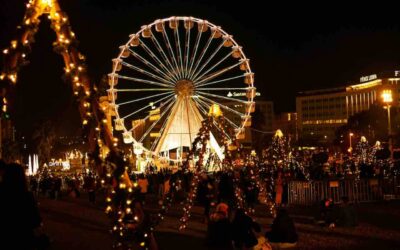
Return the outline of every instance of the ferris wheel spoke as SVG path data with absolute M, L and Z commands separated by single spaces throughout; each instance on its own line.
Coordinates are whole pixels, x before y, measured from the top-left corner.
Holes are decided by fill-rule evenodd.
M 124 66 L 139 72 L 145 75 L 152 77 L 152 78 L 165 83 L 171 85 L 173 85 L 173 81 L 172 83 L 171 80 L 166 80 L 152 73 L 138 67 L 130 64 L 123 61 L 120 63 Z
M 172 106 L 173 106 L 174 102 L 171 102 L 162 113 L 160 116 L 160 118 L 153 122 L 143 135 L 139 141 L 140 142 L 142 142 L 147 136 L 154 127 L 163 117 Z
M 188 76 L 190 76 L 192 74 L 192 70 L 193 66 L 196 56 L 199 44 L 201 39 L 202 33 L 203 32 L 198 32 L 196 39 L 195 46 L 194 44 L 192 55 L 190 61 L 190 66 L 188 72 Z
M 189 61 L 190 45 L 190 30 L 192 29 L 186 29 L 185 48 L 184 65 L 185 63 L 185 73 L 184 77 L 187 78 L 188 76 L 188 65 Z
M 127 131 L 131 132 L 134 131 L 137 127 L 141 125 L 139 122 L 138 124 L 137 124 L 134 126 L 129 130 Z M 150 114 L 145 117 L 146 118 L 141 119 L 143 122 L 150 118 L 151 115 Z
M 165 102 L 161 104 L 159 108 L 163 107 L 164 106 L 169 102 L 172 100 L 174 100 L 174 98 L 172 98 L 170 99 Z M 138 124 L 134 126 L 129 130 L 130 132 L 135 130 L 139 125 L 140 127 L 140 123 L 138 123 Z M 150 118 L 151 114 L 150 114 L 145 117 L 146 118 L 140 119 L 144 121 L 145 121 Z
M 173 102 L 170 101 L 172 100 L 172 101 L 176 98 L 173 97 L 169 99 L 165 102 L 161 104 L 159 108 L 161 108 L 165 106 L 168 102 L 171 102 L 170 105 L 171 104 L 175 103 Z M 139 124 L 137 124 L 130 129 L 129 132 L 133 131 L 134 130 L 139 126 L 140 126 L 140 122 Z M 145 121 L 150 118 L 151 114 L 149 114 L 144 118 L 141 120 Z
M 248 89 L 246 88 L 232 88 L 226 87 L 228 88 L 196 88 L 196 90 L 214 91 L 223 91 L 238 90 L 244 90 L 244 91 Z
M 189 101 L 189 105 L 192 112 L 195 118 L 199 123 L 200 125 L 202 121 L 197 115 L 192 104 L 193 103 Z M 190 98 L 195 102 L 196 100 L 194 98 Z
M 180 37 L 178 30 L 178 28 L 176 28 L 174 32 L 175 42 L 176 52 L 177 50 L 178 63 L 180 63 L 180 69 L 182 77 L 184 77 L 184 66 L 183 61 L 181 48 Z
M 242 62 L 238 62 L 238 63 L 215 72 L 209 75 L 202 79 L 199 80 L 201 81 L 195 80 L 195 86 L 196 86 L 200 84 L 204 83 L 217 77 L 225 73 L 242 64 Z
M 162 125 L 159 133 L 161 134 L 159 135 L 162 135 L 165 129 L 169 119 L 167 118 L 165 119 L 164 120 L 164 121 Z M 151 151 L 154 151 L 157 145 L 160 140 L 161 136 L 157 137 L 155 141 L 153 143 L 151 147 Z M 168 116 L 172 116 L 171 115 L 173 111 L 173 110 L 177 108 L 177 106 L 171 108 L 169 113 Z
M 209 93 L 201 91 L 196 91 L 196 93 L 202 94 L 199 96 L 204 95 L 213 97 L 227 100 L 231 101 L 238 102 L 246 104 L 248 102 L 243 100 L 230 97 L 223 96 Z
M 181 72 L 180 72 L 178 64 L 174 53 L 172 47 L 167 33 L 165 27 L 162 32 L 163 33 L 163 37 L 164 41 L 165 42 L 169 52 L 170 56 L 171 57 L 174 64 L 174 68 L 176 68 L 176 70 L 178 78 L 182 78 Z
M 236 79 L 240 78 L 244 78 L 245 76 L 245 74 L 244 74 L 237 76 L 223 79 L 210 82 L 208 82 L 201 84 L 197 85 L 197 89 L 199 89 L 199 87 L 202 87 L 210 85 L 215 84 L 222 82 L 230 81 Z
M 164 73 L 164 72 L 144 58 L 137 53 L 133 51 L 133 50 L 129 48 L 130 53 L 135 57 L 141 61 L 145 64 L 150 68 L 161 75 L 162 75 L 168 79 L 169 77 L 168 75 Z
M 216 30 L 214 30 L 210 35 L 210 36 L 205 46 L 200 54 L 199 59 L 197 60 L 192 72 L 195 73 L 199 65 L 208 49 L 212 41 L 215 34 L 216 34 Z M 190 79 L 193 79 L 193 75 L 192 76 L 191 74 Z
M 141 101 L 153 98 L 160 96 L 166 95 L 167 94 L 171 94 L 168 92 L 164 93 L 162 93 L 149 96 L 148 96 L 141 98 L 136 99 L 124 102 L 118 104 L 119 106 L 132 103 Z
M 160 65 L 168 74 L 165 74 L 169 76 L 168 80 L 172 81 L 171 83 L 172 85 L 174 80 L 172 79 L 174 75 L 154 53 L 144 42 L 143 40 L 139 39 L 141 47 L 152 57 L 154 61 Z
M 224 118 L 227 122 L 228 120 L 228 124 L 229 122 L 233 128 L 237 129 L 240 127 L 237 125 L 228 118 L 225 116 L 223 116 L 223 120 Z
M 157 48 L 159 52 L 168 66 L 169 66 L 170 70 L 174 73 L 173 77 L 175 81 L 177 81 L 179 76 L 178 73 L 172 64 L 165 52 L 163 48 L 160 44 L 158 40 L 151 30 L 151 39 L 153 43 Z
M 171 92 L 175 89 L 171 88 L 167 88 L 163 89 L 159 88 L 148 88 L 144 89 L 115 89 L 116 92 L 142 92 L 159 91 L 167 91 Z
M 139 78 L 131 77 L 120 75 L 118 75 L 118 78 L 121 79 L 129 80 L 130 81 L 144 83 L 152 85 L 164 87 L 169 88 L 171 88 L 171 85 L 158 82 L 150 81 L 152 80 L 147 80 Z
M 168 98 L 169 99 L 165 102 L 169 102 L 170 100 L 170 99 L 174 98 L 173 95 L 175 94 L 170 94 L 172 95 L 169 95 L 158 100 L 146 105 L 146 106 L 143 107 L 135 111 L 128 114 L 121 118 L 123 119 L 127 118 L 140 112 L 141 111 L 142 111 L 148 108 L 153 106 L 153 105 L 162 101 Z
M 216 55 L 221 49 L 223 47 L 225 40 L 223 40 L 210 56 L 207 60 L 200 68 L 196 73 L 194 70 L 191 76 L 191 79 L 195 80 L 197 77 L 210 62 Z M 232 53 L 232 52 L 227 56 L 228 58 Z
M 220 107 L 233 113 L 238 115 L 239 116 L 244 116 L 245 114 L 231 108 L 226 105 L 220 103 L 210 99 L 200 95 L 199 94 L 199 98 L 203 99 L 205 101 L 209 102 L 211 104 L 216 104 L 220 106 Z

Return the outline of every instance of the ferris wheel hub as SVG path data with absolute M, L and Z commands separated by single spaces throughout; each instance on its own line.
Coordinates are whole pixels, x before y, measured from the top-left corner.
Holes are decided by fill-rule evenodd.
M 175 86 L 175 92 L 178 96 L 185 97 L 189 97 L 193 94 L 194 88 L 194 84 L 191 80 L 183 79 L 178 81 L 177 82 Z

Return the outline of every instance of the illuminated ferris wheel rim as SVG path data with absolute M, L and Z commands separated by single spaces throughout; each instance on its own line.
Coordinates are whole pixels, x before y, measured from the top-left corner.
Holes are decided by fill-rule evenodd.
M 162 27 L 162 33 L 167 28 L 165 24 L 166 23 L 177 22 L 176 30 L 179 24 L 179 20 L 184 22 L 185 31 L 186 30 L 194 28 L 195 24 L 203 26 L 201 27 L 207 26 L 206 30 L 209 28 L 213 33 L 210 38 L 222 38 L 224 42 L 228 41 L 232 43 L 231 47 L 240 53 L 239 59 L 240 58 L 239 62 L 246 65 L 245 69 L 245 73 L 241 77 L 245 78 L 247 75 L 251 77 L 250 83 L 247 83 L 248 87 L 242 89 L 251 89 L 255 91 L 254 82 L 254 74 L 251 70 L 248 59 L 243 51 L 241 46 L 235 41 L 231 35 L 218 26 L 205 20 L 193 17 L 181 16 L 173 16 L 168 18 L 160 19 L 156 20 L 150 24 L 142 26 L 139 31 L 130 35 L 130 39 L 128 41 L 125 45 L 120 46 L 120 52 L 117 58 L 113 59 L 114 60 L 123 61 L 125 50 L 130 48 L 132 43 L 135 39 L 139 39 L 143 37 L 143 32 L 150 31 L 151 35 L 149 36 L 154 36 L 151 30 L 154 26 L 156 31 L 161 32 L 161 31 L 156 29 L 159 27 Z M 235 136 L 237 137 L 239 134 L 244 133 L 244 123 L 247 123 L 251 118 L 250 114 L 252 113 L 251 108 L 247 109 L 246 105 L 245 112 L 245 118 L 242 122 L 241 126 L 237 129 L 235 129 Z M 183 72 L 172 72 L 177 74 L 178 79 L 175 78 L 171 79 L 174 82 L 175 86 L 181 81 L 184 80 L 192 81 L 193 87 L 194 88 L 199 84 L 194 81 L 200 79 L 188 79 L 185 77 L 179 77 L 178 74 Z M 141 145 L 143 151 L 150 153 L 154 156 L 158 156 L 160 155 L 148 149 L 142 145 L 142 143 L 133 138 L 133 144 Z M 255 95 L 251 95 L 247 101 L 241 100 L 235 100 L 243 103 L 253 105 L 253 110 L 255 105 L 254 100 Z M 111 75 L 113 76 L 117 75 L 118 70 L 118 65 L 114 63 L 113 68 Z M 109 90 L 114 91 L 116 83 L 114 77 L 112 78 Z M 117 100 L 116 95 L 112 94 L 112 103 L 117 106 L 116 102 Z M 115 115 L 118 120 L 122 118 L 117 110 Z M 133 130 L 127 130 L 126 126 L 123 127 L 124 134 Z M 186 26 L 186 22 L 191 22 L 192 26 L 188 28 Z M 189 96 L 192 98 L 200 98 L 195 94 Z M 220 34 L 219 37 L 213 37 L 217 32 Z M 207 102 L 201 101 L 205 104 L 212 100 L 208 98 Z M 208 97 L 211 98 L 213 94 L 208 94 Z M 193 73 L 200 73 L 202 69 L 198 72 L 190 72 Z M 174 85 L 171 85 L 171 89 L 173 89 Z M 200 30 L 197 32 L 206 32 Z M 204 83 L 199 86 L 200 88 Z M 178 65 L 178 71 L 180 70 Z M 205 81 L 205 82 L 207 86 L 207 81 Z M 177 95 L 175 94 L 175 100 Z M 188 53 L 190 54 L 189 48 Z M 189 57 L 187 60 L 190 61 Z M 204 75 L 199 78 L 201 79 Z M 234 54 L 232 52 L 230 55 Z M 200 29 L 200 26 L 197 28 Z M 193 56 L 196 57 L 196 54 Z M 239 66 L 240 64 L 235 65 Z M 183 50 L 185 51 L 185 47 Z M 205 94 L 204 92 L 201 94 Z M 167 64 L 166 62 L 163 63 Z

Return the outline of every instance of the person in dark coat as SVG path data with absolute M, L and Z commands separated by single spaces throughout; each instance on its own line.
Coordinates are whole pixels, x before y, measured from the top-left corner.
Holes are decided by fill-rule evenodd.
M 273 221 L 273 223 L 271 227 L 271 231 L 267 232 L 265 236 L 270 241 L 272 246 L 274 246 L 274 243 L 279 244 L 294 245 L 298 242 L 298 237 L 293 220 L 290 217 L 286 209 L 280 209 L 277 214 L 276 218 Z
M 236 212 L 235 217 L 232 223 L 233 236 L 235 248 L 236 247 L 239 249 L 243 249 L 243 247 L 250 249 L 258 244 L 257 238 L 254 232 L 262 232 L 259 224 L 253 221 L 253 219 L 247 215 L 245 213 L 243 209 L 238 209 Z
M 228 212 L 229 208 L 227 204 L 223 203 L 219 203 L 216 208 L 216 211 L 210 216 L 210 220 L 208 224 L 206 240 L 207 240 L 207 244 L 210 249 L 229 250 L 233 249 L 232 240 L 233 240 L 232 229 L 231 224 L 228 217 Z
M 9 164 L 1 171 L 0 182 L 0 198 L 2 201 L 0 208 L 0 249 L 11 249 L 6 247 L 12 246 L 12 249 L 37 249 L 37 238 L 34 233 L 40 228 L 42 221 L 36 202 L 32 193 L 28 190 L 24 168 L 17 164 Z
M 356 212 L 354 208 L 349 202 L 348 197 L 343 197 L 342 200 L 342 204 L 339 206 L 337 214 L 337 225 L 343 227 L 355 227 L 357 224 L 357 217 Z

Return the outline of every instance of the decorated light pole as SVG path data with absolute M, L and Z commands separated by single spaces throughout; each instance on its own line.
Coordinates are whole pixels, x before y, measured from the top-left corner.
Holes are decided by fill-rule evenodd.
M 388 138 L 390 154 L 390 158 L 393 159 L 393 149 L 391 133 L 391 119 L 390 112 L 391 104 L 393 101 L 392 90 L 388 89 L 389 90 L 383 90 L 381 97 L 382 96 L 383 103 L 386 104 L 387 114 L 388 112 Z

